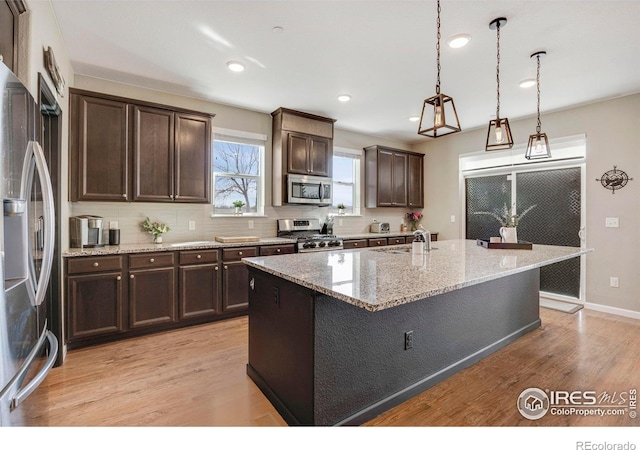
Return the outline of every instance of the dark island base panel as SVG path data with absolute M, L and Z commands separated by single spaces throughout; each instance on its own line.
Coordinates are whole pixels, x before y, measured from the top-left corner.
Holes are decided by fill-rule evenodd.
M 539 327 L 539 270 L 535 269 L 374 313 L 318 293 L 252 268 L 250 276 L 256 279 L 256 288 L 250 295 L 249 318 L 249 361 L 247 373 L 290 425 L 360 425 L 445 379 Z M 405 350 L 405 332 L 412 332 L 412 348 Z

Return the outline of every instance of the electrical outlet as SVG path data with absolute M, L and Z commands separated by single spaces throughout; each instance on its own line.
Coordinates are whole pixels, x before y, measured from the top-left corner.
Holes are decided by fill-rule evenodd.
M 188 227 L 190 231 L 196 230 L 195 229 L 195 221 L 191 221 L 191 219 L 188 223 Z
M 404 337 L 405 341 L 404 346 L 405 350 L 408 350 L 412 348 L 413 346 L 413 331 L 406 331 Z
M 254 227 L 254 221 L 252 220 L 248 220 L 248 227 L 249 229 L 253 229 Z
M 279 288 L 277 287 L 273 287 L 273 293 L 274 301 L 279 308 L 280 305 Z
M 619 227 L 619 218 L 606 218 L 605 221 L 605 227 Z
M 619 281 L 618 277 L 610 277 L 610 287 L 618 288 L 619 286 Z
M 450 217 L 450 221 L 451 223 L 455 223 L 456 221 L 456 217 L 455 215 L 451 215 Z
M 109 228 L 112 229 L 118 229 L 118 221 L 109 221 Z

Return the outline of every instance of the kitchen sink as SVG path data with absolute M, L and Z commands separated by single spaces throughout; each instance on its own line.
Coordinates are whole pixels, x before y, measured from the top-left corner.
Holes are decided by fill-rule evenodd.
M 181 247 L 198 246 L 211 245 L 216 243 L 213 241 L 191 241 L 189 242 L 185 242 L 168 244 L 172 247 Z

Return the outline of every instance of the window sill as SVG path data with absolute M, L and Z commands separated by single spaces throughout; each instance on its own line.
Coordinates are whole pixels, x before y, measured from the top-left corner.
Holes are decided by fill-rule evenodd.
M 264 218 L 268 218 L 269 216 L 262 214 L 254 214 L 244 213 L 239 215 L 231 214 L 210 214 L 211 219 L 212 218 Z

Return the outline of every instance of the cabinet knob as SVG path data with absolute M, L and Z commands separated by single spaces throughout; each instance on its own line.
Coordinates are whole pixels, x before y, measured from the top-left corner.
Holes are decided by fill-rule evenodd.
M 122 197 L 125 198 L 128 196 L 126 194 L 122 194 Z
M 237 253 L 241 256 L 244 254 L 242 253 L 244 252 L 240 251 Z
M 134 279 L 135 277 L 132 273 L 130 276 L 130 279 Z
M 360 245 L 356 242 L 355 244 L 354 242 L 354 246 L 358 247 L 356 246 Z
M 156 261 L 155 260 L 154 258 L 150 258 L 150 260 L 148 260 L 152 263 Z
M 93 265 L 94 267 L 98 267 L 99 265 L 99 263 L 98 262 L 94 262 Z
M 228 266 L 224 266 L 224 270 L 227 270 L 228 268 Z
M 215 271 L 218 271 L 219 269 L 218 265 L 217 267 L 216 265 L 214 268 Z
M 197 256 L 197 259 L 201 259 L 202 257 L 199 253 Z
M 123 278 L 121 276 L 117 276 L 116 280 L 119 281 Z
M 279 249 L 276 249 L 276 252 L 279 253 L 281 252 L 281 249 L 277 248 Z

